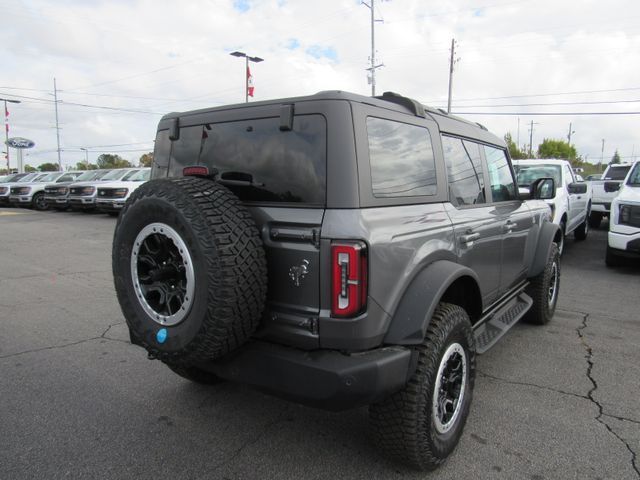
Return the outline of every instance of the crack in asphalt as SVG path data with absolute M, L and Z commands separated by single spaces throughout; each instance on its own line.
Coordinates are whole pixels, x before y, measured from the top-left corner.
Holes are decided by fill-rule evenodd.
M 80 340 L 64 344 L 36 348 L 5 355 L 0 355 L 0 359 L 4 359 L 18 356 L 33 353 L 49 350 L 61 349 L 85 343 L 96 340 L 103 339 L 111 341 L 129 344 L 130 342 L 124 340 L 108 337 L 106 335 L 112 327 L 122 324 L 126 322 L 119 322 L 114 324 L 110 324 L 107 328 L 101 335 Z
M 257 443 L 275 426 L 285 422 L 289 413 L 289 409 L 285 409 L 277 418 L 267 423 L 255 437 L 245 442 L 228 457 L 212 467 L 211 473 L 227 465 L 240 456 L 245 449 Z
M 531 383 L 523 382 L 516 381 L 503 378 L 488 374 L 477 369 L 477 373 L 483 377 L 489 378 L 498 381 L 514 385 L 527 386 L 545 390 L 550 391 L 561 394 L 575 397 L 586 400 L 590 400 L 588 396 L 549 387 Z
M 594 392 L 598 389 L 598 385 L 592 373 L 594 365 L 592 347 L 587 343 L 584 331 L 588 326 L 587 321 L 590 314 L 583 314 L 582 325 L 576 329 L 579 338 L 586 351 L 587 369 L 587 378 L 591 381 L 592 387 L 587 394 L 588 399 L 598 408 L 598 414 L 594 419 L 601 424 L 627 448 L 631 455 L 631 466 L 640 479 L 640 470 L 637 463 L 637 455 L 626 440 L 616 433 L 610 425 L 604 421 L 602 417 L 607 416 L 614 418 L 613 416 L 605 414 L 603 407 L 598 400 L 595 399 Z

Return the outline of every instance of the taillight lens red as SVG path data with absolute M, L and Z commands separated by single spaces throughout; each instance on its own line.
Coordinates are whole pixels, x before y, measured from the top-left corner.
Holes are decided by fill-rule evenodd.
M 183 176 L 203 176 L 205 177 L 209 175 L 209 171 L 208 167 L 204 166 L 189 166 L 183 168 Z
M 367 274 L 368 266 L 366 245 L 361 242 L 341 242 L 332 244 L 331 249 L 332 273 L 332 317 L 351 317 L 360 313 L 366 308 L 367 298 Z

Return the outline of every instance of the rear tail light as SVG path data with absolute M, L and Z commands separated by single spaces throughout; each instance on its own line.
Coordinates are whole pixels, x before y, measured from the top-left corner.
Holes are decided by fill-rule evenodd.
M 366 308 L 367 298 L 367 286 L 368 266 L 366 245 L 361 242 L 341 242 L 332 244 L 331 249 L 332 273 L 332 317 L 352 317 L 360 313 Z
M 190 176 L 205 177 L 209 176 L 209 171 L 208 167 L 204 166 L 189 166 L 183 168 L 183 176 Z

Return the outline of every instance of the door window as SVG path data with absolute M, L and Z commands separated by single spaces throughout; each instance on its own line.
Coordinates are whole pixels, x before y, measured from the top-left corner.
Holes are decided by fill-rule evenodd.
M 406 124 L 394 121 L 371 117 L 367 119 L 367 126 L 373 195 L 378 198 L 435 195 L 437 188 L 435 162 L 430 135 L 428 129 L 414 125 Z
M 517 199 L 514 178 L 505 151 L 497 148 L 484 145 L 484 148 L 488 169 L 493 202 L 511 201 Z
M 449 191 L 449 200 L 455 206 L 465 206 L 485 203 L 484 184 L 484 179 L 480 154 L 479 145 L 472 142 L 450 137 L 443 136 L 442 139 L 445 163 L 447 168 Z

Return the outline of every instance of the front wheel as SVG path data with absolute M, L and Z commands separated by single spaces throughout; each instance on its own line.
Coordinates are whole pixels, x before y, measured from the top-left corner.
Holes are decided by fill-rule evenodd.
M 621 257 L 615 253 L 615 252 L 611 247 L 607 246 L 606 253 L 605 262 L 608 267 L 617 267 L 622 265 L 623 261 Z
M 574 236 L 576 241 L 582 241 L 586 239 L 588 234 L 589 228 L 589 216 L 588 214 L 585 218 L 584 222 L 574 231 Z
M 44 197 L 44 193 L 40 192 L 38 192 L 33 196 L 32 201 L 33 208 L 36 210 L 41 211 L 47 210 L 48 206 L 46 202 Z
M 533 299 L 533 305 L 527 313 L 525 319 L 530 323 L 541 325 L 547 324 L 554 315 L 559 293 L 560 275 L 560 265 L 558 248 L 556 244 L 552 244 L 547 264 L 542 272 L 532 279 L 525 292 Z
M 415 372 L 403 390 L 370 407 L 370 419 L 377 444 L 387 453 L 420 470 L 433 470 L 443 463 L 455 448 L 461 436 L 469 413 L 475 377 L 475 347 L 471 324 L 467 312 L 456 304 L 440 303 L 432 318 L 423 343 L 417 347 L 418 364 Z

